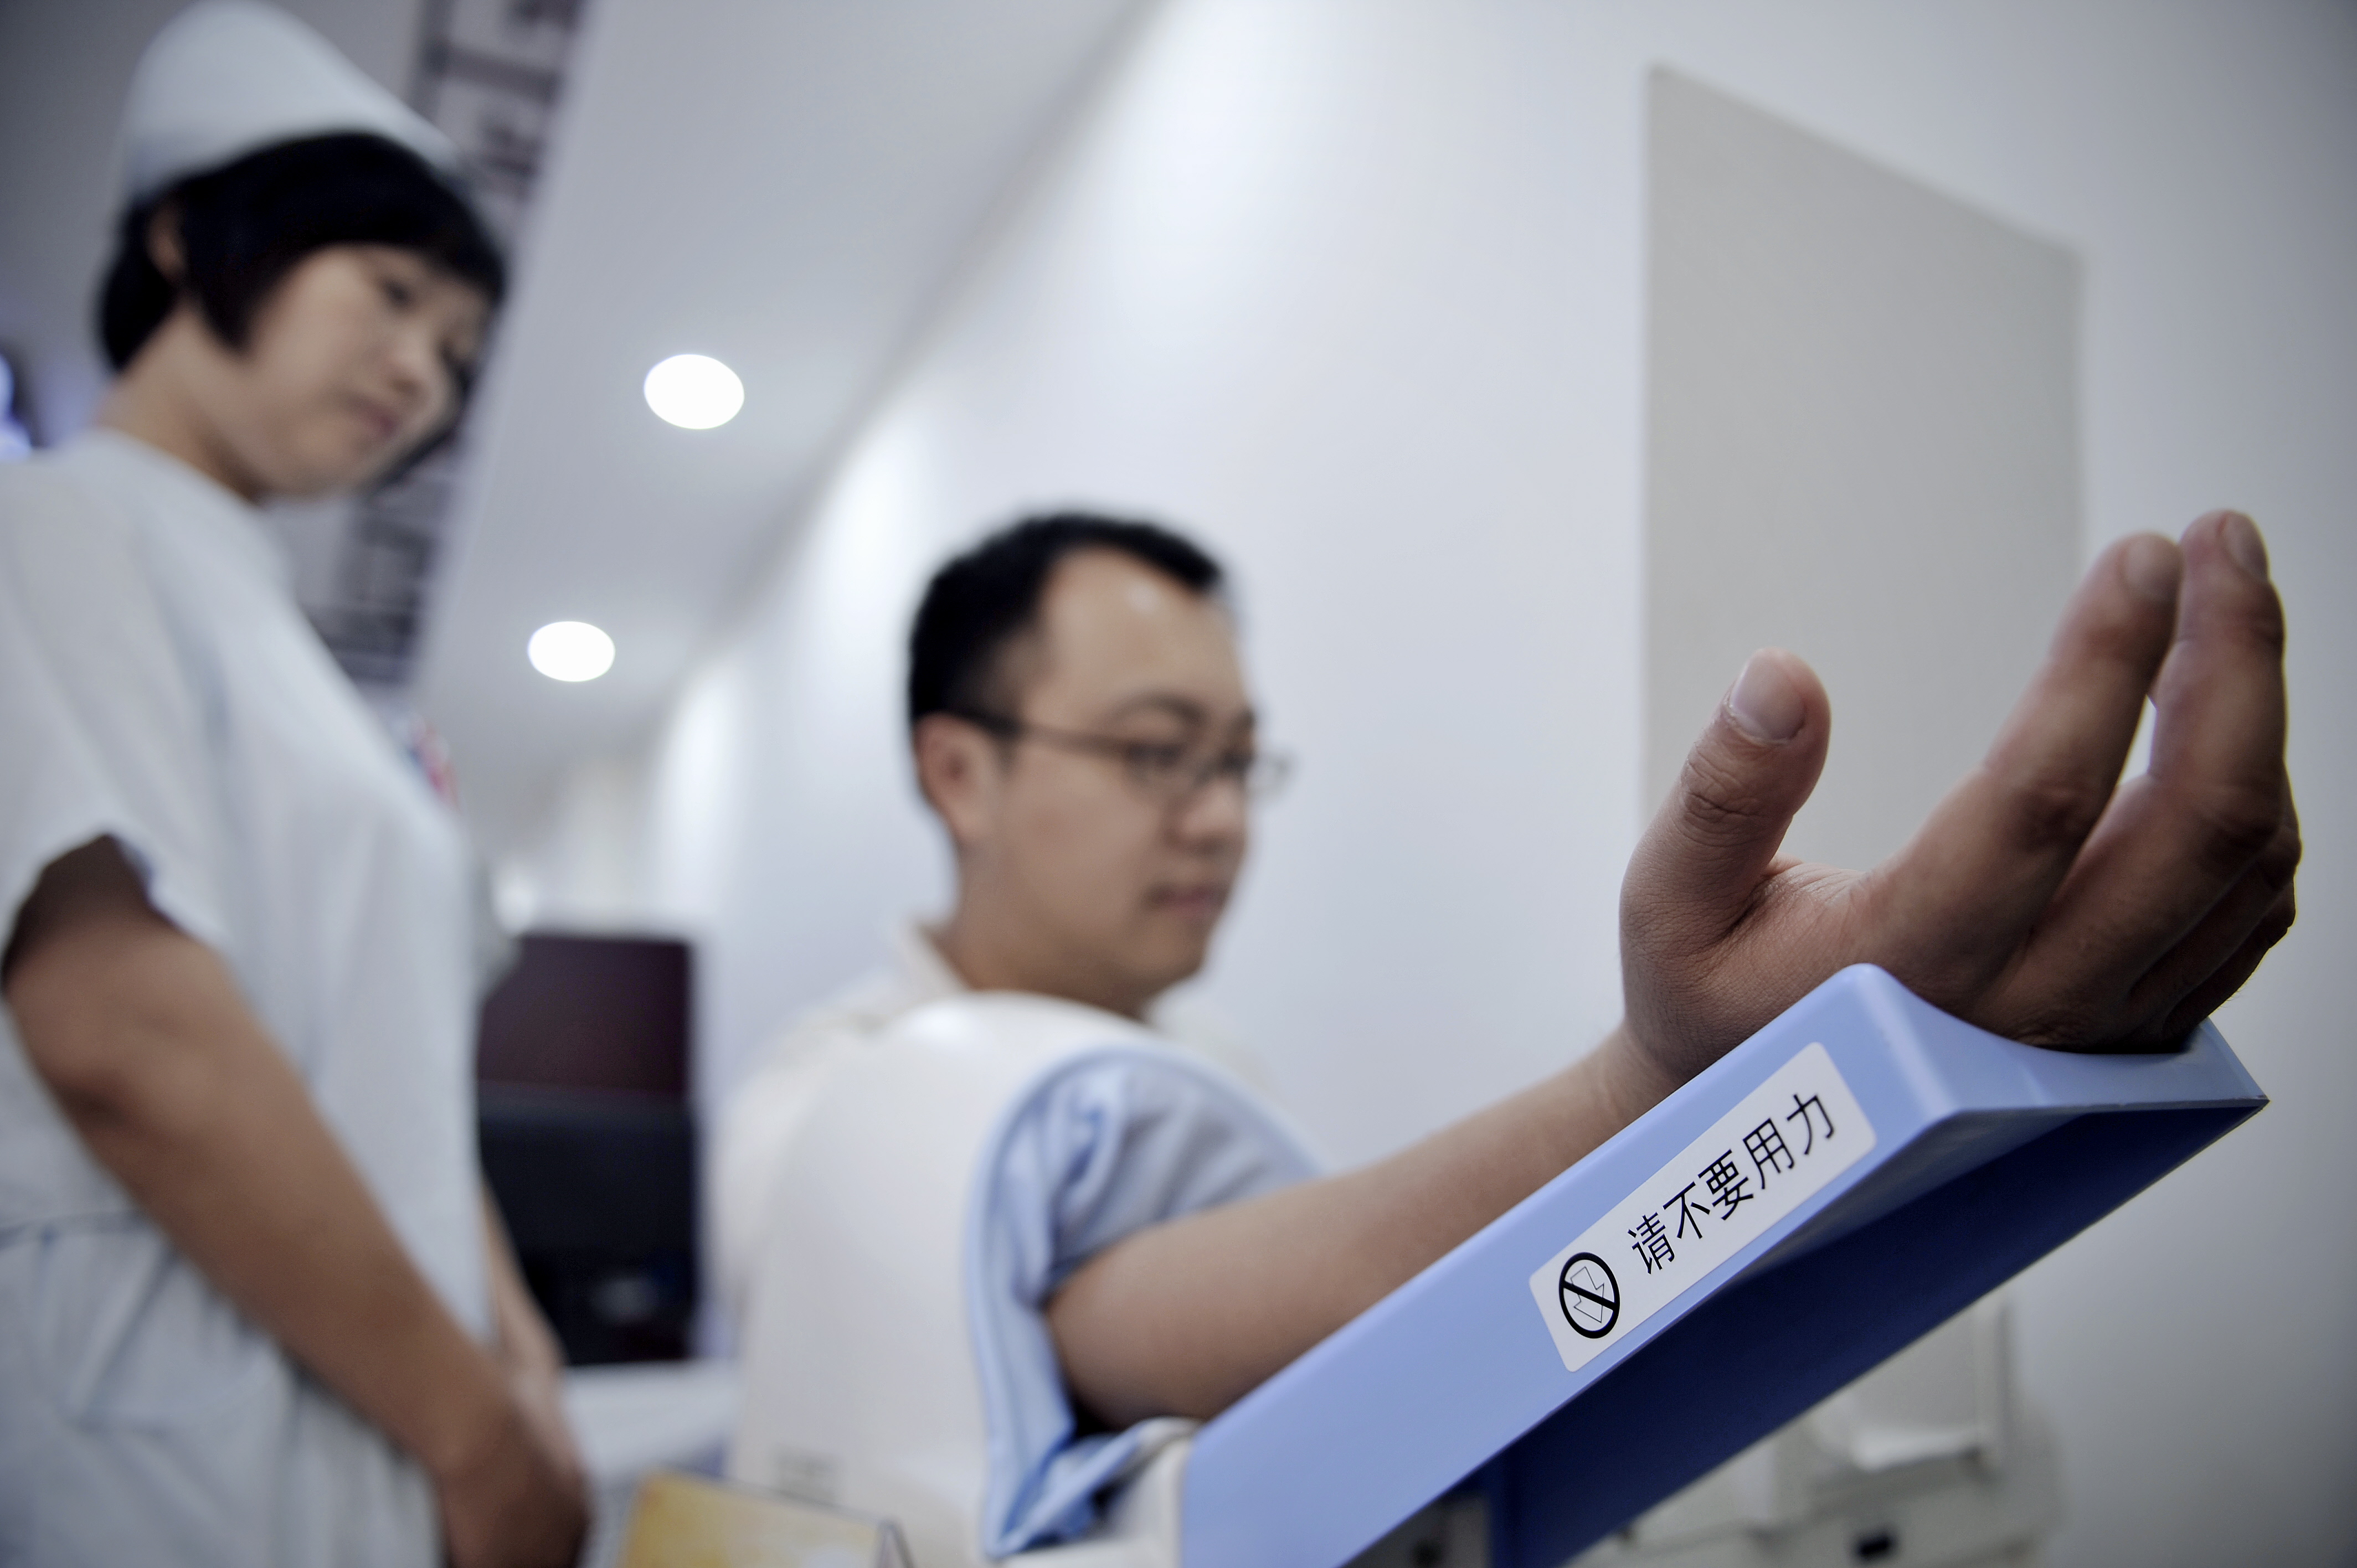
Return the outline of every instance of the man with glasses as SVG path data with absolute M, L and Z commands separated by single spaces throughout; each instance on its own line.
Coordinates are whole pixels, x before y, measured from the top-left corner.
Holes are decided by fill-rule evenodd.
M 1171 987 L 1200 971 L 1247 852 L 1250 800 L 1282 785 L 1287 760 L 1260 747 L 1218 564 L 1191 542 L 1154 525 L 1073 512 L 1032 518 L 997 532 L 940 568 L 921 603 L 911 635 L 908 714 L 919 786 L 950 836 L 958 881 L 954 908 L 938 928 L 902 927 L 887 965 L 804 1018 L 766 1049 L 724 1115 L 715 1157 L 716 1217 L 724 1294 L 740 1316 L 776 1165 L 827 1065 L 921 1005 L 970 990 L 1028 993 L 1082 1004 L 1150 1026 L 1265 1090 L 1260 1064 L 1197 1010 L 1157 1004 Z
M 2172 541 L 2137 534 L 2102 551 L 2072 598 L 2043 665 L 1986 755 L 1899 853 L 1864 873 L 1793 862 L 1780 846 L 1826 761 L 1833 710 L 1821 682 L 1792 654 L 1761 650 L 1740 671 L 1632 856 L 1620 895 L 1624 1020 L 1599 1044 L 1523 1089 L 1379 1162 L 1325 1177 L 1254 1097 L 1125 1023 L 1199 963 L 1243 854 L 1247 787 L 1265 776 L 1215 575 L 1197 555 L 1100 542 L 997 565 L 996 539 L 944 571 L 920 613 L 910 689 L 920 780 L 956 845 L 961 897 L 937 949 L 974 987 L 1036 993 L 941 1003 L 834 1057 L 802 1107 L 770 1190 L 731 1474 L 900 1519 L 921 1563 L 974 1565 L 1095 1531 L 1106 1499 L 1195 1421 L 1214 1416 L 1625 1127 L 1846 964 L 1874 961 L 1932 1004 L 1995 1033 L 2058 1050 L 2165 1052 L 2241 986 L 2291 924 L 2300 840 L 2287 773 L 2282 612 L 2258 530 L 2240 513 L 2212 512 Z M 2150 770 L 2122 779 L 2147 699 L 2154 710 Z M 1123 1528 L 1155 1529 L 1151 1495 Z

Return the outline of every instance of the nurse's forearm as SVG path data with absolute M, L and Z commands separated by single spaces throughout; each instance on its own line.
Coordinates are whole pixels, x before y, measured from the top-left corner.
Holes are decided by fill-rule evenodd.
M 564 1366 L 562 1348 L 533 1300 L 517 1261 L 502 1218 L 488 1188 L 479 1192 L 494 1339 L 500 1359 L 513 1369 L 537 1375 L 560 1376 Z
M 480 1197 L 496 1354 L 509 1373 L 524 1417 L 533 1423 L 550 1458 L 573 1482 L 581 1483 L 586 1470 L 564 1406 L 564 1358 L 561 1345 L 533 1301 L 517 1262 L 502 1219 L 487 1189 Z
M 409 1258 L 288 1063 L 252 1015 L 219 956 L 154 913 L 110 843 L 61 858 L 25 908 L 5 988 L 28 1057 L 86 1145 L 188 1259 L 252 1320 L 437 1476 L 465 1468 L 512 1418 L 500 1370 L 455 1322 Z
M 1100 1254 L 1075 1273 L 1049 1305 L 1049 1323 L 1069 1385 L 1087 1407 L 1115 1425 L 1162 1413 L 1210 1418 L 1362 1312 L 1622 1129 L 1673 1089 L 1618 1032 L 1582 1061 L 1392 1157 L 1361 1169 L 1139 1231 Z

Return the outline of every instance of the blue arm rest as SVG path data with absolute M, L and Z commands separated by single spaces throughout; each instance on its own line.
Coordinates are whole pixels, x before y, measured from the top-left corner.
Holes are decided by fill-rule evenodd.
M 1433 1498 L 1476 1478 L 1488 1496 L 1494 1568 L 1553 1568 L 1913 1341 L 2103 1217 L 2261 1108 L 2266 1099 L 2212 1026 L 2169 1056 L 2080 1056 L 2008 1042 L 1931 1008 L 1878 969 L 1861 964 L 1835 976 L 1608 1143 L 1203 1428 L 1187 1463 L 1180 1541 L 1187 1568 L 1337 1568 Z

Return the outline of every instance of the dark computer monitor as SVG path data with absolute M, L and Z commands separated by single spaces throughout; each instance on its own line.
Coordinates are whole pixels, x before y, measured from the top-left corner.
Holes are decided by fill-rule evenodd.
M 518 960 L 482 1007 L 478 1052 L 479 1133 L 485 1176 L 510 1231 L 523 1274 L 574 1365 L 673 1359 L 686 1357 L 698 1294 L 696 1137 L 687 1099 L 693 963 L 688 944 L 670 938 L 536 932 L 522 937 Z

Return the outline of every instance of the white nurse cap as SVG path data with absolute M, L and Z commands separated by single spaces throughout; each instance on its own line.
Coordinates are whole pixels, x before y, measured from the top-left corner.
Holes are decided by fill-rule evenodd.
M 371 133 L 401 145 L 447 173 L 458 172 L 459 156 L 449 139 L 355 67 L 313 29 L 260 0 L 199 0 L 168 22 L 151 40 L 135 72 L 122 126 L 124 195 L 136 203 L 186 177 L 224 166 L 248 154 L 280 143 L 336 133 Z

